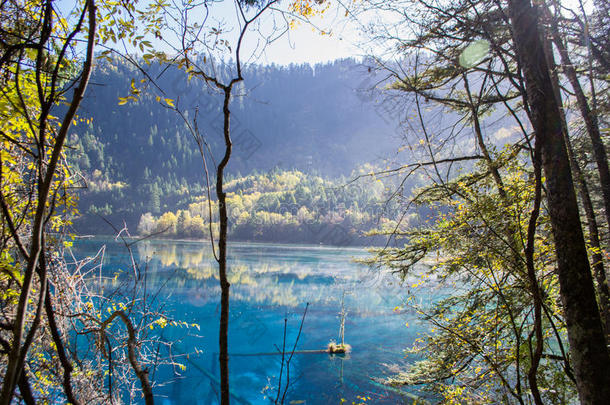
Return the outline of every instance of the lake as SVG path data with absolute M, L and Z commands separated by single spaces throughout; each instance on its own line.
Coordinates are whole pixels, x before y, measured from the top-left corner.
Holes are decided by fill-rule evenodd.
M 309 305 L 296 351 L 323 350 L 332 339 L 339 340 L 341 301 L 347 313 L 345 320 L 345 342 L 352 346 L 352 352 L 343 356 L 324 353 L 296 353 L 291 362 L 289 383 L 285 404 L 339 404 L 343 398 L 349 405 L 360 396 L 370 397 L 369 402 L 380 404 L 412 403 L 411 392 L 384 387 L 375 381 L 416 359 L 405 357 L 403 350 L 409 347 L 425 328 L 417 322 L 415 313 L 404 309 L 406 287 L 401 285 L 394 276 L 353 261 L 368 256 L 364 249 L 293 245 L 234 243 L 229 245 L 228 265 L 231 288 L 229 340 L 229 363 L 232 404 L 270 404 L 276 398 L 281 360 L 276 347 L 282 348 L 285 316 L 287 318 L 286 351 L 290 352 L 297 336 L 305 307 Z M 187 367 L 184 371 L 162 367 L 154 373 L 156 404 L 218 404 L 218 328 L 220 291 L 216 265 L 208 242 L 157 240 L 144 240 L 133 246 L 134 255 L 147 275 L 147 291 L 159 290 L 164 309 L 172 318 L 198 324 L 200 328 L 164 328 L 165 339 L 176 341 L 173 354 L 189 353 L 180 360 Z M 75 241 L 73 250 L 76 257 L 93 256 L 105 245 L 103 268 L 104 275 L 113 275 L 119 270 L 129 270 L 129 257 L 123 245 L 111 239 L 94 238 Z M 286 382 L 285 368 L 282 383 Z M 123 278 L 132 273 L 125 271 Z

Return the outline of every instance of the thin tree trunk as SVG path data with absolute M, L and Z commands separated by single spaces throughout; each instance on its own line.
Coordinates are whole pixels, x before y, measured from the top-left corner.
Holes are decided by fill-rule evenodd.
M 232 149 L 232 144 L 230 136 L 230 111 L 229 107 L 233 82 L 228 86 L 224 87 L 224 96 L 223 111 L 224 119 L 223 130 L 225 145 L 225 154 L 222 160 L 218 166 L 216 190 L 219 206 L 219 217 L 220 221 L 219 240 L 219 256 L 218 260 L 219 266 L 219 279 L 221 290 L 221 308 L 219 332 L 219 354 L 221 385 L 221 404 L 229 404 L 230 399 L 228 361 L 228 334 L 229 312 L 229 300 L 230 284 L 227 278 L 226 264 L 227 236 L 228 222 L 226 204 L 226 194 L 223 189 L 223 182 L 224 170 L 230 158 Z
M 141 384 L 142 393 L 146 405 L 154 405 L 154 398 L 150 381 L 148 376 L 149 372 L 148 370 L 142 367 L 137 358 L 136 352 L 138 343 L 135 329 L 131 321 L 123 310 L 116 310 L 101 324 L 101 328 L 100 330 L 105 336 L 106 330 L 113 321 L 119 317 L 127 329 L 128 333 L 127 347 L 128 349 L 128 359 L 133 370 Z
M 550 70 L 554 93 L 560 113 L 563 136 L 566 144 L 567 152 L 572 172 L 575 177 L 577 185 L 577 191 L 580 197 L 582 203 L 589 232 L 590 244 L 592 251 L 591 255 L 593 271 L 597 284 L 597 291 L 602 321 L 607 340 L 610 335 L 610 293 L 608 287 L 603 257 L 601 253 L 601 245 L 599 237 L 599 230 L 596 217 L 587 182 L 573 151 L 560 92 L 558 75 L 550 41 L 544 41 L 545 53 Z M 548 18 L 551 18 L 549 10 L 545 9 Z
M 538 11 L 531 6 L 530 0 L 508 0 L 508 8 L 516 51 L 524 74 L 533 127 L 541 153 L 542 165 L 545 170 L 548 206 L 555 242 L 561 298 L 563 303 L 572 360 L 580 399 L 583 404 L 603 404 L 610 398 L 610 357 L 607 350 L 586 250 L 566 147 L 562 134 L 560 113 L 555 98 L 538 26 Z
M 550 31 L 554 43 L 555 43 L 562 61 L 562 67 L 567 76 L 575 94 L 578 106 L 586 128 L 587 133 L 591 139 L 593 154 L 597 167 L 603 196 L 606 222 L 608 227 L 610 227 L 610 170 L 608 162 L 608 157 L 602 140 L 597 117 L 591 110 L 590 106 L 581 86 L 565 45 L 559 35 L 557 24 L 555 20 L 551 18 Z
M 66 353 L 64 346 L 55 317 L 49 285 L 47 283 L 47 292 L 45 298 L 45 309 L 48 321 L 48 326 L 61 364 L 63 368 L 63 378 L 62 383 L 66 397 L 66 400 L 73 405 L 80 405 L 80 402 L 76 398 L 73 391 L 71 376 L 71 372 L 73 371 L 73 367 Z
M 537 374 L 543 350 L 542 307 L 542 298 L 537 278 L 534 260 L 535 241 L 537 222 L 540 213 L 541 195 L 542 186 L 541 181 L 540 144 L 536 143 L 534 154 L 535 190 L 534 205 L 528 222 L 527 241 L 525 252 L 527 275 L 530 285 L 530 293 L 532 294 L 534 314 L 534 328 L 530 335 L 529 339 L 531 363 L 527 375 L 529 385 L 536 405 L 543 405 L 543 403 L 537 381 Z M 531 343 L 531 335 L 535 336 L 535 348 L 532 352 Z
M 479 118 L 478 105 L 475 105 L 471 93 L 468 78 L 466 74 L 463 74 L 464 85 L 467 93 L 475 135 L 477 140 L 477 143 L 486 162 L 488 169 L 491 173 L 498 189 L 499 194 L 504 203 L 508 202 L 504 184 L 500 175 L 497 165 L 493 160 L 489 152 L 484 140 Z
M 578 190 L 583 206 L 589 232 L 590 244 L 593 251 L 591 255 L 594 276 L 595 276 L 600 309 L 604 330 L 606 335 L 606 339 L 610 339 L 610 293 L 602 254 L 601 253 L 601 245 L 599 237 L 599 230 L 587 183 L 585 178 L 575 158 L 571 143 L 567 136 L 566 141 L 572 169 L 576 178 L 578 185 Z

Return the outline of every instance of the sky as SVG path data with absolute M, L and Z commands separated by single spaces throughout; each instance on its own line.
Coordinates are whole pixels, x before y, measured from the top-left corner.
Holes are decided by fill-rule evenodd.
M 318 63 L 331 61 L 337 59 L 362 56 L 363 51 L 357 45 L 358 35 L 353 24 L 346 19 L 340 9 L 335 7 L 328 10 L 322 17 L 313 19 L 315 25 L 331 33 L 323 36 L 320 31 L 307 24 L 299 24 L 288 32 L 286 38 L 281 41 L 274 47 L 269 49 L 265 56 L 268 60 L 278 64 L 301 63 Z
M 339 9 L 339 2 L 331 1 L 331 6 L 322 17 L 313 17 L 309 23 L 297 23 L 277 39 L 265 47 L 264 51 L 251 52 L 260 42 L 261 36 L 259 32 L 250 31 L 245 38 L 242 55 L 246 56 L 254 54 L 254 58 L 249 59 L 248 62 L 262 64 L 276 64 L 283 65 L 307 63 L 311 64 L 322 63 L 344 58 L 361 56 L 362 52 L 356 45 L 357 32 L 344 16 L 344 11 Z M 222 24 L 234 34 L 238 33 L 237 29 L 230 27 L 237 27 L 236 12 L 234 1 L 226 0 L 210 1 L 210 18 L 207 25 Z M 273 13 L 267 11 L 261 20 L 264 34 L 270 34 L 274 31 L 272 27 L 281 26 L 286 27 L 286 22 L 277 12 Z M 76 0 L 59 0 L 56 4 L 64 17 L 68 18 L 76 3 Z M 279 3 L 281 8 L 285 10 L 292 0 L 284 0 Z M 155 49 L 171 50 L 167 45 L 155 43 Z M 139 0 L 139 7 L 144 7 L 155 0 Z M 236 37 L 231 37 L 231 43 L 236 43 Z M 192 21 L 196 20 L 199 15 L 193 15 Z M 130 53 L 138 50 L 130 49 Z M 154 38 L 147 38 L 154 42 Z M 331 34 L 322 34 L 322 31 Z M 121 49 L 121 44 L 116 45 Z
M 307 63 L 311 64 L 322 63 L 349 57 L 360 58 L 366 53 L 359 44 L 364 43 L 358 23 L 345 17 L 345 9 L 340 5 L 344 2 L 337 0 L 326 0 L 330 6 L 321 17 L 313 17 L 309 23 L 297 23 L 271 43 L 265 46 L 262 53 L 260 46 L 262 40 L 278 34 L 277 27 L 286 28 L 286 22 L 280 14 L 269 10 L 260 18 L 261 22 L 260 31 L 251 31 L 247 33 L 243 46 L 242 61 L 248 63 L 285 65 Z M 234 51 L 238 33 L 235 2 L 230 0 L 208 1 L 211 18 L 207 21 L 206 26 L 221 24 L 230 32 L 228 35 Z M 66 11 L 74 7 L 75 0 L 59 0 L 59 8 Z M 395 25 L 387 22 L 392 16 L 385 14 L 379 14 L 375 17 L 381 20 L 389 28 Z M 294 0 L 279 1 L 279 7 L 285 10 Z M 584 0 L 586 10 L 592 10 L 592 0 Z M 573 3 L 577 10 L 577 0 L 564 0 L 565 4 L 569 6 Z M 139 0 L 140 7 L 156 0 Z M 154 45 L 157 49 L 170 48 L 163 44 Z M 372 52 L 384 52 L 378 45 Z M 194 21 L 198 18 L 202 21 L 201 15 L 192 15 Z M 229 52 L 224 52 L 221 57 L 229 56 Z M 220 55 L 214 55 L 215 59 Z
M 345 17 L 345 13 L 337 1 L 332 1 L 328 10 L 321 16 L 311 18 L 309 22 L 298 22 L 280 36 L 277 40 L 266 46 L 264 52 L 253 52 L 253 50 L 260 41 L 261 36 L 259 32 L 252 31 L 247 34 L 245 41 L 246 45 L 244 54 L 255 54 L 256 63 L 265 64 L 277 64 L 281 65 L 309 63 L 311 64 L 327 62 L 337 59 L 360 56 L 362 52 L 357 45 L 358 34 L 353 24 Z M 231 1 L 224 1 L 213 6 L 212 13 L 218 21 L 222 20 L 226 22 L 227 26 L 236 25 L 235 17 L 236 13 Z M 268 11 L 261 18 L 263 36 L 273 35 L 273 27 L 281 26 L 285 28 L 285 22 L 277 12 Z M 285 10 L 290 1 L 282 1 L 279 6 Z
M 267 64 L 273 63 L 283 65 L 294 63 L 298 64 L 307 63 L 313 64 L 317 63 L 321 63 L 343 58 L 360 56 L 361 52 L 354 42 L 354 37 L 349 35 L 339 30 L 332 31 L 330 35 L 322 35 L 317 31 L 309 26 L 302 24 L 288 32 L 285 36 L 269 47 L 260 59 L 260 63 Z

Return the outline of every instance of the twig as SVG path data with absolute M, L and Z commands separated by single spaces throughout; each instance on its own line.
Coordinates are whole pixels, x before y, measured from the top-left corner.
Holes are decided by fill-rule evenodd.
M 279 376 L 278 386 L 278 390 L 274 404 L 278 404 L 279 397 L 282 390 L 282 377 L 284 365 L 285 351 L 286 336 L 287 328 L 287 316 L 286 314 L 284 320 L 283 339 L 283 343 L 281 353 L 282 357 L 281 358 L 281 364 Z
M 289 387 L 290 379 L 290 363 L 295 353 L 296 348 L 301 335 L 302 330 L 306 314 L 309 306 L 309 302 L 308 302 L 304 311 L 301 321 L 298 334 L 294 344 L 290 355 L 286 363 L 286 385 L 282 396 L 281 403 L 284 404 L 286 394 Z

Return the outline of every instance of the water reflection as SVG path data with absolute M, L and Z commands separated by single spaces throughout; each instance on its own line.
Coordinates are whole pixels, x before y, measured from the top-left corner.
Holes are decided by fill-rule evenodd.
M 391 276 L 377 274 L 365 266 L 353 262 L 354 259 L 364 257 L 366 253 L 360 249 L 318 248 L 303 246 L 291 246 L 240 244 L 234 244 L 229 247 L 228 278 L 232 286 L 231 295 L 232 299 L 256 304 L 295 307 L 308 302 L 330 303 L 336 301 L 343 290 L 351 291 L 359 289 L 368 281 L 394 280 Z M 147 240 L 136 244 L 139 260 L 147 262 L 147 270 L 151 281 L 164 284 L 168 292 L 188 296 L 191 304 L 199 306 L 217 298 L 219 293 L 217 267 L 210 245 L 204 242 L 180 242 L 168 243 L 164 241 Z M 360 291 L 358 300 L 352 300 L 358 311 L 366 313 L 377 309 L 382 298 L 387 295 L 387 289 L 379 296 L 379 285 L 373 285 L 370 291 Z
M 360 249 L 254 244 L 229 244 L 228 271 L 231 287 L 231 305 L 229 339 L 231 383 L 242 403 L 267 404 L 277 388 L 279 365 L 279 356 L 255 354 L 276 352 L 274 345 L 282 346 L 283 318 L 288 317 L 288 342 L 294 341 L 302 311 L 306 303 L 310 305 L 298 349 L 319 350 L 338 337 L 341 299 L 344 292 L 348 314 L 345 324 L 345 339 L 354 349 L 350 356 L 341 359 L 324 354 L 296 355 L 291 372 L 294 378 L 289 401 L 300 401 L 304 404 L 339 403 L 342 397 L 350 401 L 367 392 L 375 395 L 376 403 L 394 404 L 401 402 L 401 394 L 372 382 L 371 377 L 382 377 L 388 373 L 387 364 L 402 364 L 412 360 L 404 358 L 403 349 L 411 345 L 420 330 L 413 314 L 395 309 L 404 303 L 404 289 L 395 278 L 382 272 L 375 272 L 352 260 L 367 255 Z M 201 334 L 186 336 L 184 331 L 167 331 L 169 338 L 179 339 L 183 350 L 190 354 L 187 370 L 178 374 L 173 370 L 159 370 L 157 379 L 178 382 L 157 389 L 157 394 L 165 396 L 165 404 L 194 403 L 216 404 L 218 309 L 220 291 L 215 260 L 209 244 L 205 242 L 146 240 L 135 244 L 136 258 L 146 272 L 149 289 L 162 288 L 163 303 L 176 318 L 201 325 Z M 108 244 L 103 270 L 110 275 L 130 261 L 122 247 L 111 241 L 98 239 L 78 242 L 75 246 L 78 255 L 92 255 L 102 242 Z M 131 272 L 123 272 L 116 282 L 108 277 L 107 283 L 120 282 L 120 277 L 130 277 Z

